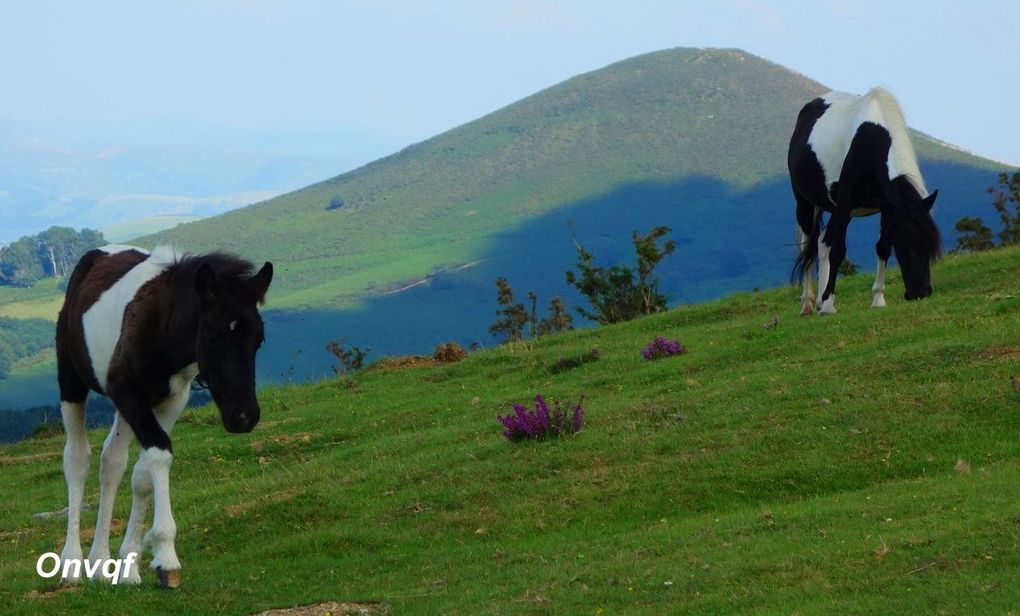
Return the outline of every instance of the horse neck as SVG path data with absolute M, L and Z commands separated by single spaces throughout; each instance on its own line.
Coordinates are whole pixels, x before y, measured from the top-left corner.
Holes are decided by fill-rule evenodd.
M 167 295 L 162 330 L 166 338 L 165 346 L 169 355 L 186 365 L 196 362 L 196 342 L 200 317 L 199 302 L 192 273 L 184 269 L 175 268 L 170 278 L 170 283 Z

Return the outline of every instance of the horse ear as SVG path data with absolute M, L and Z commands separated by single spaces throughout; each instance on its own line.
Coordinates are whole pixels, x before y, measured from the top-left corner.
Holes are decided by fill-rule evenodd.
M 197 270 L 195 281 L 195 289 L 200 299 L 206 302 L 211 302 L 215 301 L 215 295 L 214 291 L 215 283 L 215 274 L 209 264 L 205 263 Z
M 256 275 L 252 277 L 251 281 L 256 291 L 259 303 L 265 302 L 265 295 L 269 287 L 273 277 L 273 266 L 271 262 L 266 262 Z
M 936 199 L 938 195 L 938 189 L 937 189 L 922 201 L 922 202 L 926 210 L 930 211 L 934 205 Z

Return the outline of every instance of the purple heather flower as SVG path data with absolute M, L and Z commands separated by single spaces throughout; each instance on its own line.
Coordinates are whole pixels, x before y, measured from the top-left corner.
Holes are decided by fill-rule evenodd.
M 580 400 L 575 407 L 572 415 L 568 418 L 559 401 L 554 399 L 552 409 L 541 395 L 536 395 L 535 400 L 535 411 L 530 411 L 520 404 L 516 403 L 512 405 L 515 414 L 503 416 L 497 416 L 497 420 L 504 426 L 503 436 L 509 440 L 521 440 L 527 438 L 542 438 L 548 436 L 553 436 L 580 431 L 583 425 L 583 411 Z
M 653 360 L 685 353 L 686 349 L 682 343 L 678 340 L 673 340 L 660 336 L 656 336 L 641 352 L 642 357 L 646 360 Z

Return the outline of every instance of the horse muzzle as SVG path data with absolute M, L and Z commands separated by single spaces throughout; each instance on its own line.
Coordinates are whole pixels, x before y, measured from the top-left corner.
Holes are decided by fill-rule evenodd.
M 926 289 L 919 293 L 909 291 L 905 293 L 904 298 L 908 301 L 918 300 L 923 299 L 929 297 L 932 293 L 933 289 L 931 285 L 927 285 Z
M 238 434 L 252 432 L 260 420 L 260 412 L 258 407 L 251 411 L 242 411 L 239 409 L 233 409 L 229 416 L 224 414 L 223 419 L 224 427 L 228 432 Z

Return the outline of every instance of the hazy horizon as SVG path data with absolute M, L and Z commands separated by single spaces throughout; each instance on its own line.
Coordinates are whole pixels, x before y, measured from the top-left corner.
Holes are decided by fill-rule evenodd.
M 417 0 L 356 1 L 343 3 L 229 0 L 137 4 L 116 0 L 93 3 L 43 2 L 0 7 L 0 63 L 7 93 L 0 107 L 0 242 L 44 226 L 66 206 L 70 221 L 109 215 L 95 204 L 130 195 L 211 199 L 238 192 L 291 190 L 333 176 L 470 121 L 569 78 L 633 56 L 674 47 L 737 47 L 835 88 L 858 93 L 881 83 L 900 98 L 912 127 L 978 155 L 1013 164 L 1020 160 L 1020 143 L 1005 125 L 1011 118 L 1018 85 L 1001 74 L 1004 59 L 1020 57 L 1020 8 L 1008 2 L 772 2 L 733 0 L 705 5 L 692 2 L 642 2 L 625 7 L 603 2 L 507 0 L 480 5 L 463 1 L 435 4 Z M 12 186 L 33 173 L 30 190 Z

